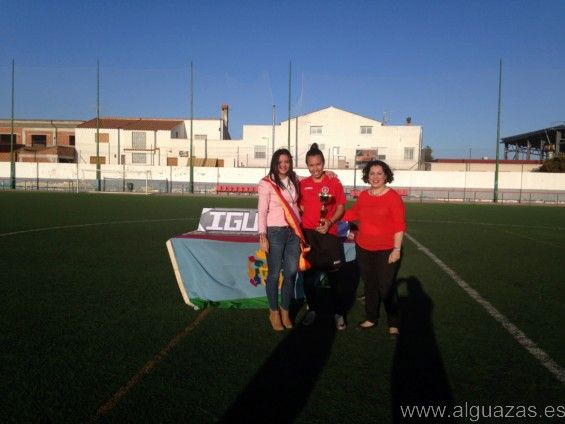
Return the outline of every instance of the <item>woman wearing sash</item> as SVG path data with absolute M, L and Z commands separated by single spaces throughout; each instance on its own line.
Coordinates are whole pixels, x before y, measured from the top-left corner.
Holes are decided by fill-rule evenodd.
M 292 324 L 289 314 L 289 308 L 294 289 L 294 285 L 299 263 L 301 234 L 300 227 L 300 216 L 297 204 L 300 193 L 298 179 L 292 167 L 292 157 L 289 151 L 283 148 L 274 152 L 271 161 L 269 174 L 260 181 L 258 189 L 258 226 L 260 249 L 267 253 L 268 272 L 266 282 L 266 293 L 270 310 L 269 319 L 274 331 L 281 331 L 285 328 L 292 328 Z M 283 282 L 281 292 L 281 301 L 279 310 L 279 276 L 282 269 L 283 275 Z

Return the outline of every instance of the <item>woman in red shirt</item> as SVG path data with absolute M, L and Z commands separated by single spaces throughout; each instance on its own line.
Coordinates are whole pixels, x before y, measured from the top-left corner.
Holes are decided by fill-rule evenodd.
M 367 163 L 363 170 L 363 182 L 370 184 L 370 188 L 360 193 L 357 202 L 343 216 L 342 221 L 358 221 L 359 230 L 356 236 L 356 254 L 362 278 L 364 282 L 366 320 L 358 324 L 360 328 L 367 329 L 376 327 L 379 316 L 380 303 L 384 303 L 388 318 L 389 333 L 394 336 L 398 335 L 399 316 L 398 297 L 395 277 L 400 257 L 403 236 L 406 228 L 405 219 L 405 209 L 401 196 L 386 185 L 393 181 L 393 173 L 391 169 L 384 161 L 374 160 Z
M 306 163 L 311 176 L 300 180 L 300 206 L 302 210 L 302 226 L 306 239 L 310 241 L 316 232 L 329 235 L 325 239 L 332 237 L 339 245 L 343 256 L 343 249 L 337 235 L 337 223 L 344 213 L 346 200 L 342 184 L 333 172 L 324 171 L 325 161 L 323 153 L 319 148 L 317 143 L 313 143 L 306 154 Z M 338 330 L 344 330 L 346 326 L 344 315 L 346 309 L 345 300 L 342 294 L 344 281 L 343 271 L 339 269 L 327 273 L 332 293 L 335 323 Z M 318 306 L 316 296 L 315 279 L 321 270 L 314 269 L 314 264 L 311 269 L 304 272 L 304 291 L 308 307 L 308 311 L 302 323 L 307 326 L 312 324 L 315 320 Z M 326 216 L 321 218 L 320 211 L 322 204 L 319 196 L 323 193 L 330 195 L 329 200 L 326 205 Z

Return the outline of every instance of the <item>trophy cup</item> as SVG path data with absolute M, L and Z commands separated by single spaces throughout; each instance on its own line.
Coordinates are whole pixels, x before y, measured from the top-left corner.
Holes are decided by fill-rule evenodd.
M 330 201 L 332 197 L 332 196 L 329 192 L 329 187 L 325 186 L 324 186 L 319 194 L 318 193 L 321 204 L 319 225 L 322 225 L 327 216 L 327 205 Z

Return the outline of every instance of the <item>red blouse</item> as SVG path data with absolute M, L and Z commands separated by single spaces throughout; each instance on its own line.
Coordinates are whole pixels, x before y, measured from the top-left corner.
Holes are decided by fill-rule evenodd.
M 368 190 L 361 192 L 356 202 L 351 209 L 347 210 L 342 219 L 344 221 L 359 221 L 359 231 L 356 237 L 356 243 L 364 249 L 372 251 L 393 249 L 394 245 L 394 234 L 398 232 L 404 232 L 406 229 L 405 216 L 405 208 L 401 196 L 394 189 L 389 189 L 386 193 L 379 196 L 370 195 Z

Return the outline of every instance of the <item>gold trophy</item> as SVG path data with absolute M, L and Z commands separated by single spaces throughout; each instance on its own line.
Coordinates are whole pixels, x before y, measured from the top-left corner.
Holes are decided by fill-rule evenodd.
M 332 197 L 332 196 L 329 192 L 329 187 L 325 186 L 324 186 L 319 194 L 318 193 L 321 204 L 320 213 L 320 218 L 319 225 L 322 225 L 327 216 L 327 205 L 330 201 Z

